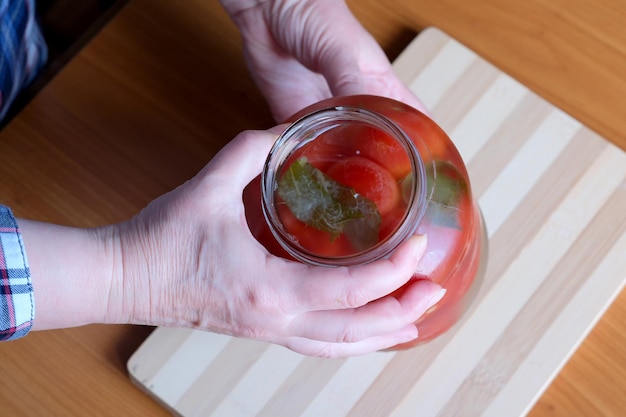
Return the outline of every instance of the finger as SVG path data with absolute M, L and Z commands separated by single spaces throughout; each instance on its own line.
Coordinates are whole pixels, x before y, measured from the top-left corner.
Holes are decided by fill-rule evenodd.
M 365 79 L 363 75 L 356 56 L 351 56 L 348 52 L 351 48 L 338 48 L 330 53 L 321 61 L 320 72 L 324 75 L 333 96 L 343 96 L 365 94 L 368 92 Z
M 228 184 L 231 188 L 238 187 L 243 188 L 261 172 L 268 154 L 278 135 L 277 131 L 279 127 L 268 131 L 254 130 L 245 131 L 239 134 L 229 143 L 222 149 L 217 154 L 206 168 L 206 174 L 212 174 L 215 180 L 224 184 Z
M 409 284 L 399 297 L 387 296 L 356 309 L 330 310 L 305 313 L 298 316 L 292 321 L 288 332 L 292 334 L 316 340 L 339 343 L 353 343 L 373 337 L 394 332 L 417 320 L 443 297 L 446 291 L 437 284 L 428 280 L 418 280 Z
M 421 100 L 398 78 L 382 50 L 379 55 L 372 51 L 368 55 L 368 62 L 375 70 L 369 71 L 360 67 L 358 58 L 347 53 L 351 48 L 345 48 L 329 54 L 331 58 L 322 61 L 321 71 L 327 81 L 333 96 L 343 96 L 363 94 L 368 94 L 388 97 L 405 103 L 429 115 L 429 111 Z M 379 61 L 375 66 L 371 60 Z M 374 44 L 371 49 L 379 47 Z
M 393 73 L 387 78 L 387 82 L 390 84 L 388 97 L 404 103 L 431 117 L 431 114 L 429 110 L 416 94 L 412 91 Z M 374 90 L 373 94 L 381 95 L 376 91 L 376 87 L 370 87 Z
M 389 76 L 387 81 L 390 85 L 389 90 L 390 88 L 389 98 L 391 98 L 404 103 L 422 112 L 430 117 L 430 111 L 414 92 L 412 91 L 393 73 Z M 373 90 L 372 94 L 380 95 L 375 89 L 375 87 L 369 87 Z
M 400 246 L 389 259 L 380 260 L 366 265 L 348 268 L 326 268 L 306 266 L 296 263 L 287 264 L 283 274 L 279 278 L 276 284 L 286 291 L 280 291 L 286 295 L 282 301 L 287 305 L 291 304 L 290 309 L 296 313 L 317 310 L 324 310 L 361 307 L 369 302 L 387 295 L 403 285 L 412 277 L 426 249 L 427 243 L 426 236 L 416 236 L 412 237 Z
M 390 348 L 394 346 L 412 341 L 419 335 L 415 325 L 411 324 L 391 333 L 373 337 L 354 343 L 335 343 L 325 342 L 299 337 L 293 337 L 272 341 L 298 353 L 309 356 L 327 358 L 338 358 L 362 355 Z
M 289 123 L 281 123 L 267 130 L 269 132 L 278 136 L 279 135 L 289 126 Z
M 308 64 L 314 71 L 323 75 L 333 96 L 341 96 L 367 93 L 365 80 L 362 72 L 361 45 L 366 43 L 384 57 L 384 54 L 374 39 L 363 28 L 344 2 L 331 1 L 316 3 L 317 10 L 320 17 L 326 14 L 335 16 L 335 23 L 328 23 L 328 21 L 318 22 L 324 35 L 321 40 L 310 40 L 312 45 L 317 45 L 318 49 L 312 55 L 312 60 Z M 340 22 L 343 30 L 339 31 L 336 22 Z

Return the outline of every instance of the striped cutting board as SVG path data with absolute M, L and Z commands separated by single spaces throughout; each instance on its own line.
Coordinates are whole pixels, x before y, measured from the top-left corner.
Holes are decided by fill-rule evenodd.
M 477 300 L 466 317 L 448 333 L 428 344 L 409 351 L 373 354 L 349 359 L 327 360 L 304 357 L 274 345 L 182 329 L 158 328 L 128 361 L 129 374 L 137 383 L 175 413 L 185 416 L 236 417 L 431 416 L 512 416 L 525 414 L 625 283 L 626 270 L 626 154 L 438 30 L 431 28 L 420 34 L 394 64 L 398 73 L 423 100 L 436 119 L 450 135 L 465 158 L 486 222 L 489 240 L 488 258 Z

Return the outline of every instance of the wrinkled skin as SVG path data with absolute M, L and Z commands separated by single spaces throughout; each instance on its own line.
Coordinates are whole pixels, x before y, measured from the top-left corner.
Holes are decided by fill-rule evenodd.
M 270 255 L 254 238 L 247 227 L 241 195 L 243 189 L 258 173 L 269 148 L 275 136 L 267 132 L 243 132 L 224 149 L 192 180 L 155 201 L 130 222 L 120 225 L 121 250 L 124 254 L 123 280 L 117 283 L 117 296 L 124 300 L 124 309 L 131 322 L 192 327 L 242 337 L 270 341 L 308 355 L 331 357 L 360 354 L 386 348 L 417 336 L 414 321 L 441 296 L 440 287 L 428 281 L 416 281 L 399 299 L 386 295 L 409 280 L 423 252 L 425 239 L 416 238 L 403 246 L 391 259 L 356 268 L 328 268 L 307 266 Z
M 424 107 L 414 94 L 407 89 L 394 73 L 386 56 L 375 40 L 359 23 L 342 0 L 220 0 L 240 30 L 243 38 L 246 61 L 257 84 L 267 100 L 276 120 L 281 122 L 305 106 L 333 96 L 357 94 L 375 94 L 397 99 L 424 111 Z
M 187 327 L 275 343 L 306 355 L 336 357 L 365 354 L 412 340 L 419 335 L 415 321 L 445 294 L 439 285 L 426 280 L 413 281 L 397 297 L 390 294 L 410 280 L 425 250 L 426 237 L 414 237 L 401 245 L 389 259 L 351 268 L 329 268 L 309 266 L 271 255 L 252 235 L 247 225 L 242 197 L 243 189 L 259 172 L 276 135 L 267 131 L 250 131 L 239 134 L 194 178 L 150 203 L 144 210 L 126 222 L 92 229 L 83 229 L 18 219 L 28 254 L 37 312 L 34 330 L 76 326 L 92 323 L 125 323 Z

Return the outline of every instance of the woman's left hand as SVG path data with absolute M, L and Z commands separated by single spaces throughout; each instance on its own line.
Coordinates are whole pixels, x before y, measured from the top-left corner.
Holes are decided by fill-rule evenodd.
M 390 97 L 406 103 L 424 111 L 424 106 L 414 94 L 401 82 L 394 72 L 386 55 L 375 40 L 356 19 L 343 0 L 220 0 L 242 33 L 246 60 L 252 74 L 258 86 L 268 101 L 275 119 L 282 122 L 297 111 L 320 100 L 335 96 L 358 94 L 370 94 Z

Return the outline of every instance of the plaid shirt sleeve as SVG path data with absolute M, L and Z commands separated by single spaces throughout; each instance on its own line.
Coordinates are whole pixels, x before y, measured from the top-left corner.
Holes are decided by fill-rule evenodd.
M 29 84 L 34 78 L 47 59 L 47 46 L 35 17 L 35 0 L 0 0 L 0 121 L 4 118 L 11 104 L 21 89 Z
M 28 263 L 22 240 L 16 220 L 8 207 L 0 205 L 0 341 L 13 340 L 24 336 L 30 331 L 34 318 L 34 299 Z

